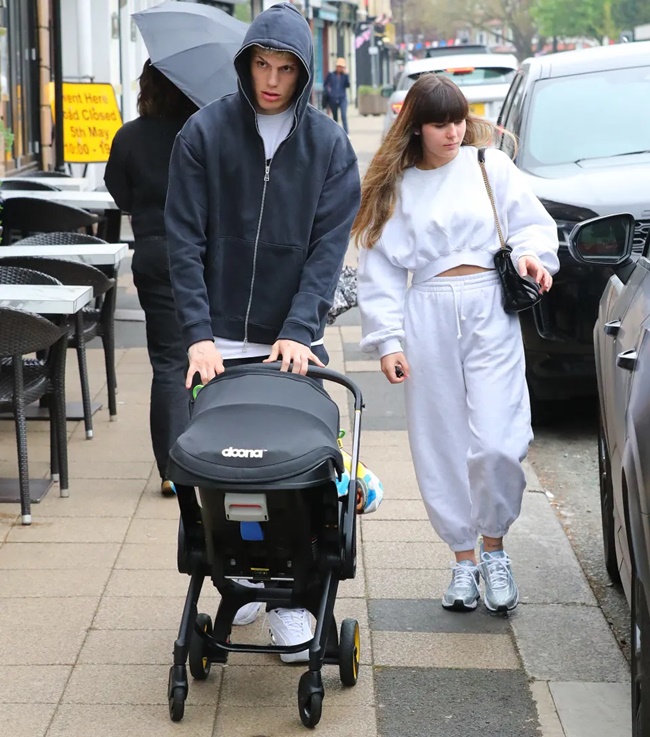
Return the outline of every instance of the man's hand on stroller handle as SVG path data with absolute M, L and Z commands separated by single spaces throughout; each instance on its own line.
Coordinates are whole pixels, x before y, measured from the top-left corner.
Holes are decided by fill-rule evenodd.
M 279 340 L 274 343 L 270 356 L 262 362 L 269 363 L 277 361 L 281 355 L 282 363 L 281 370 L 306 375 L 309 367 L 309 360 L 321 368 L 325 368 L 323 362 L 311 351 L 310 347 L 294 341 L 288 340 Z
M 186 378 L 186 388 L 191 390 L 194 375 L 199 372 L 202 384 L 207 384 L 210 380 L 224 372 L 223 360 L 213 341 L 205 340 L 194 344 L 188 349 L 189 369 Z

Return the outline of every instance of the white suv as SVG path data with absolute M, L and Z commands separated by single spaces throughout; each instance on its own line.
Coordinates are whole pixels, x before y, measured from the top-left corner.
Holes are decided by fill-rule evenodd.
M 459 86 L 469 101 L 472 114 L 484 117 L 495 123 L 511 82 L 519 65 L 516 56 L 508 54 L 471 54 L 465 55 L 457 54 L 441 56 L 407 62 L 396 87 L 390 97 L 384 125 L 383 136 L 387 132 L 401 110 L 404 100 L 409 89 L 422 74 L 435 73 L 449 77 Z

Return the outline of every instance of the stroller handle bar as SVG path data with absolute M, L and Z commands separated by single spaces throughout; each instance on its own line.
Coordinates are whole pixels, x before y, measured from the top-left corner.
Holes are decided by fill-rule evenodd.
M 356 548 L 356 492 L 361 430 L 361 415 L 364 407 L 362 394 L 360 388 L 346 376 L 331 369 L 309 365 L 307 375 L 310 379 L 321 379 L 342 385 L 354 395 L 354 417 L 352 439 L 350 480 L 348 488 L 347 503 L 343 520 L 343 530 L 344 550 L 341 573 L 343 578 L 354 578 L 356 565 L 354 552 Z M 230 368 L 224 373 L 212 379 L 212 383 L 227 375 L 251 373 L 263 369 L 272 372 L 281 370 L 282 363 L 278 361 L 268 364 L 258 363 L 246 364 Z
M 342 385 L 352 393 L 354 397 L 354 407 L 355 411 L 359 411 L 363 409 L 363 399 L 361 391 L 357 385 L 346 376 L 331 369 L 323 368 L 310 364 L 308 368 L 307 377 L 314 379 L 321 379 Z M 280 371 L 282 365 L 281 361 L 270 363 L 257 363 L 245 364 L 229 368 L 222 374 L 221 374 L 211 381 L 217 381 L 222 377 L 231 376 L 235 373 L 242 374 L 255 371 L 264 370 L 271 372 Z

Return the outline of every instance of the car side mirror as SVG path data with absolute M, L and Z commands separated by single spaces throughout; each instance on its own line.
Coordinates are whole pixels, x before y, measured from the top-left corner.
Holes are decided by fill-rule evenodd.
M 395 90 L 395 88 L 391 86 L 384 86 L 381 91 L 381 96 L 385 98 L 390 98 L 393 93 Z
M 620 266 L 626 264 L 630 259 L 632 253 L 635 223 L 634 215 L 623 213 L 590 219 L 577 224 L 572 230 L 569 239 L 569 251 L 574 259 L 582 263 L 598 265 Z

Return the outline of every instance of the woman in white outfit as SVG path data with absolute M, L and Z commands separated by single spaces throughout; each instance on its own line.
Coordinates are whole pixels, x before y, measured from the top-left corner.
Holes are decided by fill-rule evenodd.
M 522 338 L 517 315 L 504 312 L 502 290 L 493 262 L 500 245 L 494 215 L 478 160 L 478 148 L 491 145 L 496 129 L 486 121 L 470 115 L 466 98 L 452 80 L 430 73 L 420 78 L 409 92 L 399 116 L 373 160 L 364 179 L 361 206 L 352 231 L 361 247 L 358 292 L 362 321 L 362 350 L 379 354 L 382 371 L 392 384 L 405 383 L 408 434 L 418 483 L 432 526 L 455 554 L 451 583 L 441 602 L 446 609 L 475 610 L 480 597 L 479 572 L 485 581 L 485 604 L 490 611 L 511 611 L 520 598 L 502 540 L 519 513 L 526 481 L 521 465 L 532 437 Z M 505 153 L 489 148 L 484 157 L 501 227 L 520 275 L 530 274 L 546 293 L 559 266 L 556 225 Z M 481 535 L 479 562 L 474 550 Z

